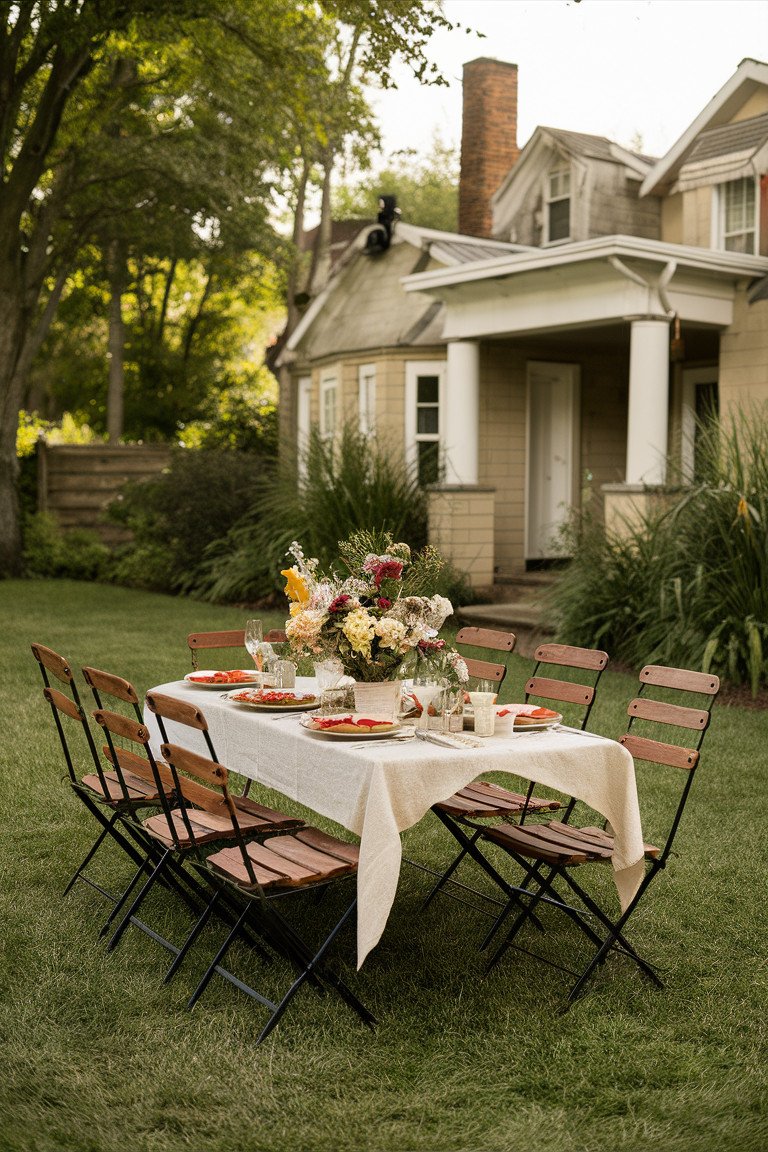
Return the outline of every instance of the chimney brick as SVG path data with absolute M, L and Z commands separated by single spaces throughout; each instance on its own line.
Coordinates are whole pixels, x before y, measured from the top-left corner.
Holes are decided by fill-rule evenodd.
M 517 65 L 488 58 L 479 58 L 465 64 L 463 68 L 463 108 L 459 202 L 459 230 L 462 234 L 492 238 L 491 198 L 519 156 L 520 151 L 517 145 Z

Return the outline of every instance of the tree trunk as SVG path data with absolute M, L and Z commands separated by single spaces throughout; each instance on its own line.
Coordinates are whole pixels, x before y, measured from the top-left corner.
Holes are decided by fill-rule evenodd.
M 0 283 L 7 285 L 0 294 L 0 578 L 21 575 L 21 533 L 17 487 L 18 467 L 16 444 L 19 415 L 23 397 L 23 378 L 16 370 L 20 346 L 23 346 L 25 333 L 25 313 L 20 286 L 17 291 L 13 291 L 14 268 L 0 267 Z
M 118 444 L 124 430 L 124 365 L 125 327 L 122 308 L 122 301 L 126 283 L 126 273 L 124 253 L 119 242 L 113 241 L 108 247 L 107 267 L 110 290 L 108 330 L 108 347 L 109 373 L 107 403 L 107 429 L 109 444 Z

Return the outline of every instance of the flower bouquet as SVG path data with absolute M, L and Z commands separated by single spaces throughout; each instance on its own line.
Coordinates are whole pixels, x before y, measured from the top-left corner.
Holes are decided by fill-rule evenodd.
M 375 534 L 361 531 L 339 544 L 340 559 L 336 570 L 328 574 L 319 573 L 317 560 L 307 558 L 296 541 L 288 551 L 295 563 L 283 572 L 291 613 L 285 629 L 294 653 L 320 660 L 337 657 L 345 673 L 361 683 L 400 679 L 420 664 L 423 668 L 433 663 L 442 675 L 459 684 L 467 679 L 466 666 L 459 655 L 438 638 L 438 631 L 453 610 L 450 600 L 432 593 L 443 563 L 436 551 L 429 546 L 414 556 L 407 544 L 395 542 L 388 533 Z

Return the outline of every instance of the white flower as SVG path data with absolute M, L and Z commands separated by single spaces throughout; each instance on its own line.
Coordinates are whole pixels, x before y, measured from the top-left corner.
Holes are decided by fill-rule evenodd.
M 398 652 L 404 653 L 412 646 L 407 636 L 407 628 L 401 621 L 385 616 L 376 622 L 375 633 L 380 639 L 380 647 L 385 648 L 390 648 Z
M 445 597 L 438 595 L 433 595 L 429 601 L 430 607 L 430 613 L 429 620 L 430 626 L 438 630 L 442 627 L 447 617 L 453 613 L 453 608 L 451 602 Z
M 367 658 L 371 658 L 371 643 L 375 633 L 375 618 L 368 613 L 362 606 L 350 612 L 346 617 L 341 629 L 349 641 L 353 651 Z

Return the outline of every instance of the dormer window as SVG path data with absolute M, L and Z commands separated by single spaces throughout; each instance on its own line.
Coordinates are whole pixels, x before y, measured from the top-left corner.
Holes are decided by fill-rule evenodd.
M 570 168 L 564 167 L 552 170 L 548 173 L 546 181 L 546 228 L 545 243 L 550 243 L 568 240 L 571 234 L 570 221 L 570 195 L 571 179 Z
M 756 202 L 755 180 L 751 176 L 721 184 L 717 190 L 719 210 L 717 216 L 719 227 L 718 246 L 728 251 L 749 254 L 756 254 Z

